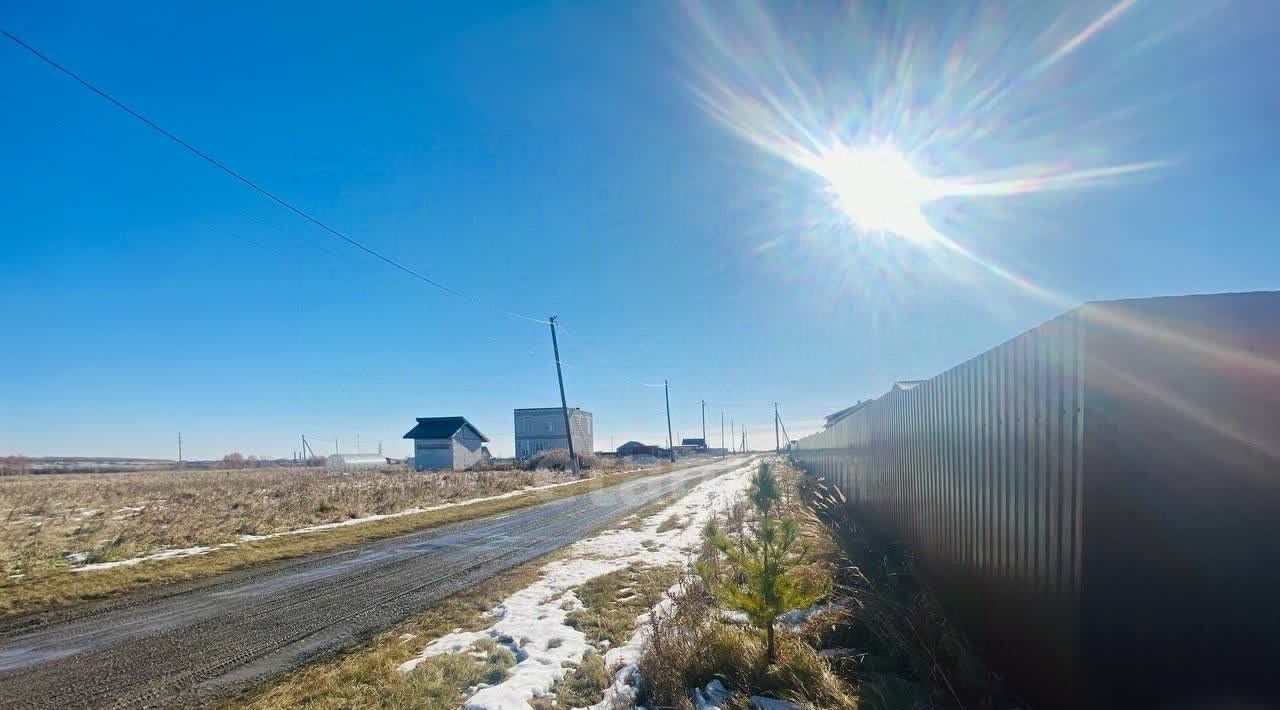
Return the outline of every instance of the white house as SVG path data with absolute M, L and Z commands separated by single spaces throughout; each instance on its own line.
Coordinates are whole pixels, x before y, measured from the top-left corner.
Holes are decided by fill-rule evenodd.
M 451 417 L 417 418 L 417 425 L 402 438 L 414 440 L 414 466 L 417 471 L 442 469 L 463 470 L 482 460 L 487 451 L 483 444 L 489 440 L 462 416 Z

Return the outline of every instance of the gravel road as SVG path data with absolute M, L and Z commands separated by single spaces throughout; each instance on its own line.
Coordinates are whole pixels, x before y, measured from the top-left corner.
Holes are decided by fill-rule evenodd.
M 638 509 L 744 465 L 741 458 L 697 466 L 507 513 L 391 538 L 344 550 L 232 573 L 163 592 L 137 595 L 107 605 L 89 606 L 52 615 L 44 624 L 0 631 L 0 708 L 183 707 L 208 702 L 354 644 L 430 606 L 435 601 L 609 526 Z

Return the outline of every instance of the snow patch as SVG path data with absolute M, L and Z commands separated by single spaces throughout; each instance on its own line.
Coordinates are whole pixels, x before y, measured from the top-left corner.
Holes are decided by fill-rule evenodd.
M 498 495 L 460 500 L 427 507 L 415 508 L 388 514 L 379 514 L 263 535 L 240 535 L 239 542 L 244 543 L 291 535 L 311 533 L 426 512 L 510 498 L 534 492 L 552 489 L 580 482 L 577 480 L 560 482 L 523 488 Z M 219 545 L 160 550 L 137 557 L 117 561 L 84 565 L 71 568 L 72 572 L 89 572 L 134 565 L 150 561 L 159 561 L 207 554 L 221 549 L 236 547 L 238 543 L 223 543 Z M 89 553 L 68 553 L 67 559 L 74 564 L 84 563 Z M 145 506 L 123 508 L 119 511 L 135 511 L 129 517 L 143 510 Z M 88 510 L 83 515 L 96 515 L 102 511 Z
M 752 710 L 792 710 L 800 707 L 789 702 L 761 696 L 751 696 L 749 700 Z
M 491 496 L 473 498 L 424 507 L 414 508 L 387 514 L 377 514 L 330 523 L 316 525 L 263 535 L 241 535 L 239 539 L 243 542 L 250 542 L 292 535 L 311 533 L 365 523 L 474 504 L 506 499 L 524 495 L 528 493 L 552 489 L 581 482 L 578 479 L 543 485 L 527 487 Z
M 236 546 L 235 543 L 224 543 L 216 546 L 197 546 L 186 548 L 163 550 L 139 557 L 116 561 L 90 564 L 72 568 L 69 571 L 77 573 L 97 571 L 121 567 L 131 566 L 149 561 L 159 561 L 207 554 L 216 550 Z M 73 553 L 67 557 L 74 562 L 83 562 L 88 553 Z M 72 555 L 78 555 L 80 559 L 72 559 Z
M 693 699 L 695 710 L 718 710 L 723 703 L 730 699 L 731 694 L 718 679 L 714 679 L 703 689 L 695 689 L 693 693 Z
M 145 510 L 147 506 L 143 505 L 144 506 L 125 506 L 113 512 L 117 513 L 111 518 L 114 520 L 122 520 L 135 517 Z
M 465 701 L 466 709 L 527 707 L 530 699 L 550 696 L 553 685 L 581 662 L 590 645 L 584 634 L 566 624 L 568 613 L 582 606 L 574 591 L 590 580 L 640 562 L 657 566 L 686 564 L 689 552 L 701 541 L 701 527 L 714 511 L 736 499 L 746 488 L 750 466 L 744 466 L 702 483 L 664 510 L 645 518 L 639 530 L 615 528 L 571 545 L 565 558 L 545 565 L 538 580 L 506 599 L 488 615 L 496 621 L 486 629 L 472 632 L 454 632 L 441 637 L 426 646 L 420 655 L 398 667 L 401 672 L 410 672 L 428 658 L 444 654 L 470 652 L 476 642 L 489 638 L 511 649 L 518 660 L 503 681 L 487 688 L 477 688 Z M 609 708 L 615 698 L 634 698 L 635 665 L 645 638 L 646 613 L 637 618 L 640 627 L 627 644 L 606 651 L 606 666 L 622 665 L 603 703 L 592 707 Z M 657 532 L 658 526 L 675 512 L 684 520 L 684 528 Z

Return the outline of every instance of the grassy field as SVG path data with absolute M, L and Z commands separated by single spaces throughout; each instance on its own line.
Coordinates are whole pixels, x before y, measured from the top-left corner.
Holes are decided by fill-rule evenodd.
M 319 469 L 280 469 L 25 476 L 0 478 L 0 570 L 5 575 L 37 575 L 82 564 L 127 559 L 158 550 L 235 542 L 243 535 L 263 535 L 309 526 L 502 493 L 534 485 L 569 480 L 564 473 L 511 471 L 483 473 L 457 472 L 422 474 L 401 469 L 384 472 L 337 473 Z
M 317 470 L 275 469 L 186 473 L 145 473 L 63 476 L 25 476 L 0 479 L 0 558 L 6 571 L 0 581 L 0 616 L 52 608 L 151 586 L 194 579 L 253 564 L 314 553 L 392 535 L 501 512 L 669 470 L 670 466 L 653 466 L 505 498 L 416 513 L 317 532 L 242 543 L 240 535 L 263 535 L 314 525 L 507 493 L 529 486 L 569 481 L 567 473 L 507 471 L 421 474 L 405 471 L 340 474 Z M 238 544 L 214 553 L 83 573 L 68 571 L 76 564 L 126 559 L 161 549 L 230 543 Z

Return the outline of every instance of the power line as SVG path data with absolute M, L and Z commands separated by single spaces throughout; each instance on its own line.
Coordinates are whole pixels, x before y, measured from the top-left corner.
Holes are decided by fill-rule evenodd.
M 3 35 L 33 55 L 166 138 L 250 188 L 330 234 L 397 269 L 431 286 L 457 297 L 475 301 L 466 295 L 387 256 L 334 228 L 257 183 L 153 121 L 34 47 L 15 35 L 5 30 L 0 30 Z M 506 315 L 546 325 L 546 321 L 514 312 L 504 311 Z
M 37 58 L 167 139 L 246 186 L 331 235 L 398 270 L 441 291 L 474 303 L 478 301 L 376 250 L 338 230 L 232 168 L 154 121 L 17 36 L 6 30 L 0 30 L 5 37 Z M 550 321 L 511 311 L 501 311 L 506 316 L 550 326 Z M 219 230 L 228 235 L 267 251 L 272 249 L 247 237 L 225 230 Z M 664 386 L 627 378 L 634 384 L 654 388 Z M 309 245 L 338 259 L 342 257 L 316 244 Z M 266 220 L 267 224 L 288 235 L 286 230 Z M 596 361 L 590 352 L 579 352 L 589 360 Z M 562 364 L 557 356 L 557 365 Z

